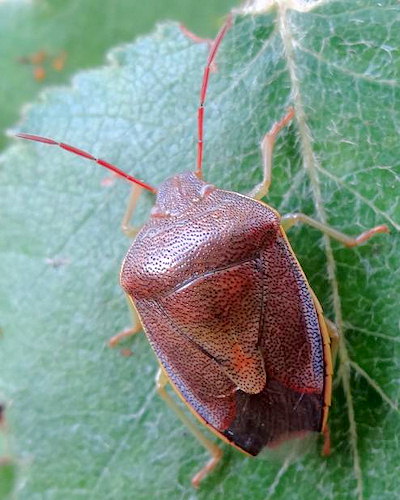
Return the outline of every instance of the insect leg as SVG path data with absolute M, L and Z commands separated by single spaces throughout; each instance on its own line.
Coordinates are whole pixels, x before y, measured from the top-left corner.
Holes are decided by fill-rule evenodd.
M 133 327 L 125 329 L 117 334 L 110 338 L 108 343 L 109 347 L 114 347 L 120 343 L 124 339 L 132 336 L 142 331 L 143 328 L 135 308 L 132 304 L 132 301 L 127 294 L 126 297 L 128 303 L 129 309 L 131 313 L 132 323 Z
M 184 35 L 195 43 L 204 43 L 208 44 L 211 49 L 212 43 L 213 45 L 214 40 L 209 38 L 203 38 L 190 31 L 184 24 L 180 24 L 179 28 Z M 210 72 L 217 72 L 217 68 L 215 60 L 211 63 Z
M 206 463 L 202 469 L 193 476 L 192 481 L 192 485 L 197 488 L 206 475 L 214 469 L 222 457 L 222 450 L 213 442 L 207 438 L 185 414 L 174 400 L 168 393 L 165 388 L 169 381 L 162 368 L 160 368 L 156 377 L 156 386 L 158 394 L 175 413 L 183 423 L 197 439 L 208 451 L 212 458 Z
M 330 455 L 331 451 L 331 446 L 330 429 L 328 424 L 326 424 L 323 429 L 322 431 L 323 439 L 323 443 L 321 453 L 322 456 L 327 457 Z
M 331 348 L 332 364 L 334 368 L 336 360 L 339 344 L 339 340 L 340 338 L 338 330 L 334 322 L 331 321 L 325 317 L 325 322 L 329 335 L 331 342 Z
M 265 196 L 268 192 L 271 182 L 273 158 L 273 150 L 276 138 L 281 130 L 290 122 L 294 115 L 294 109 L 290 108 L 284 117 L 279 122 L 275 122 L 271 129 L 264 137 L 261 143 L 261 147 L 263 164 L 263 179 L 261 183 L 256 186 L 248 195 L 253 198 L 259 200 Z
M 138 184 L 133 184 L 130 196 L 128 202 L 127 207 L 121 222 L 121 228 L 123 233 L 130 238 L 134 238 L 140 229 L 140 227 L 135 227 L 130 224 L 130 222 L 133 216 L 134 212 L 136 208 L 137 202 L 142 190 L 141 186 L 137 185 Z
M 184 24 L 180 24 L 179 28 L 184 35 L 195 43 L 206 43 L 211 46 L 214 41 L 213 39 L 207 38 L 203 38 L 190 31 Z
M 307 224 L 323 232 L 332 238 L 344 244 L 345 246 L 350 247 L 358 246 L 373 236 L 378 233 L 388 233 L 390 229 L 385 225 L 380 225 L 366 231 L 355 237 L 349 236 L 337 230 L 302 213 L 294 213 L 292 214 L 287 214 L 281 218 L 281 225 L 285 231 L 297 223 L 300 222 Z

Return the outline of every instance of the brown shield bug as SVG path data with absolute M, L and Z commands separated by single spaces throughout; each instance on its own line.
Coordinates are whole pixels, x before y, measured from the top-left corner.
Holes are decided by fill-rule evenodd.
M 212 44 L 203 77 L 198 112 L 198 149 L 196 171 L 176 174 L 156 188 L 125 173 L 109 163 L 75 147 L 36 135 L 19 134 L 20 137 L 57 146 L 96 162 L 135 184 L 123 223 L 126 233 L 138 232 L 128 226 L 141 189 L 146 189 L 157 195 L 149 221 L 140 229 L 122 264 L 120 280 L 137 319 L 132 330 L 114 337 L 111 342 L 116 343 L 121 337 L 144 329 L 160 364 L 157 387 L 160 394 L 210 453 L 212 458 L 192 479 L 194 487 L 216 466 L 222 455 L 220 448 L 203 434 L 180 409 L 165 389 L 168 381 L 197 418 L 219 437 L 248 455 L 258 455 L 262 449 L 310 432 L 325 433 L 325 452 L 330 447 L 327 421 L 331 398 L 333 369 L 331 339 L 335 337 L 335 327 L 324 317 L 320 304 L 311 289 L 285 235 L 285 230 L 298 222 L 304 222 L 349 246 L 356 246 L 375 234 L 389 231 L 383 224 L 352 238 L 299 212 L 283 216 L 259 200 L 267 194 L 271 179 L 273 145 L 280 130 L 293 119 L 295 112 L 291 107 L 281 121 L 277 122 L 262 140 L 263 180 L 248 196 L 222 190 L 204 181 L 202 171 L 204 105 L 210 72 L 219 46 L 231 23 L 230 16 Z

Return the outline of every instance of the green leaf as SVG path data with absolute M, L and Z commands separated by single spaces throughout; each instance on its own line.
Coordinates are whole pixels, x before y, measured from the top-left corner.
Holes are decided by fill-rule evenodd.
M 0 458 L 0 499 L 8 499 L 14 490 L 16 481 L 17 469 L 16 465 L 13 461 L 6 458 Z
M 222 466 L 205 480 L 198 493 L 190 489 L 190 478 L 208 457 L 155 394 L 153 379 L 157 363 L 144 336 L 138 335 L 132 342 L 133 357 L 125 358 L 105 347 L 108 338 L 130 322 L 118 280 L 119 264 L 129 245 L 118 229 L 129 188 L 122 181 L 105 188 L 100 182 L 108 175 L 93 164 L 55 148 L 21 142 L 8 149 L 2 157 L 0 186 L 1 234 L 0 314 L 2 327 L 0 397 L 9 404 L 9 421 L 15 437 L 14 454 L 24 463 L 19 492 L 21 499 L 152 498 L 274 499 L 333 498 L 393 499 L 398 490 L 398 374 L 399 223 L 398 185 L 399 75 L 400 18 L 398 3 L 361 0 L 352 4 L 336 1 L 304 10 L 286 9 L 284 3 L 262 15 L 238 16 L 222 45 L 217 59 L 217 72 L 212 73 L 206 108 L 205 177 L 220 187 L 246 193 L 261 179 L 259 141 L 275 120 L 281 118 L 290 104 L 295 104 L 296 121 L 281 134 L 276 147 L 273 182 L 268 202 L 282 213 L 302 211 L 353 235 L 383 222 L 391 227 L 391 235 L 380 235 L 353 251 L 325 240 L 316 230 L 302 226 L 289 232 L 295 251 L 328 316 L 344 326 L 331 416 L 332 454 L 327 460 L 314 451 L 294 463 L 248 459 L 226 445 Z M 198 95 L 208 47 L 188 40 L 174 24 L 163 24 L 152 35 L 112 51 L 108 66 L 76 75 L 70 88 L 47 90 L 26 114 L 19 130 L 53 137 L 87 150 L 156 185 L 172 173 L 194 168 Z M 135 222 L 143 221 L 153 198 L 146 192 Z
M 4 405 L 0 404 L 0 500 L 11 498 L 10 497 L 14 490 L 16 485 L 17 471 L 17 465 L 13 458 L 10 455 L 10 451 L 9 434 L 5 415 L 6 411 Z
M 66 83 L 76 70 L 102 63 L 105 51 L 116 44 L 129 41 L 138 35 L 151 30 L 157 20 L 177 19 L 186 24 L 189 28 L 206 36 L 211 35 L 216 27 L 218 17 L 234 4 L 234 0 L 205 0 L 201 2 L 186 0 L 170 0 L 163 2 L 156 0 L 148 0 L 144 2 L 133 2 L 129 0 L 102 0 L 100 9 L 98 0 L 53 0 L 29 2 L 20 2 L 13 0 L 3 0 L 0 5 L 0 74 L 7 76 L 0 79 L 0 147 L 4 147 L 6 140 L 4 131 L 16 121 L 21 105 L 35 97 L 44 84 L 55 84 Z M 43 63 L 35 65 L 25 63 L 29 57 L 43 51 L 47 54 Z M 52 65 L 55 57 L 66 52 L 65 65 L 61 71 L 55 70 Z M 39 65 L 45 70 L 44 80 L 35 80 L 34 71 Z

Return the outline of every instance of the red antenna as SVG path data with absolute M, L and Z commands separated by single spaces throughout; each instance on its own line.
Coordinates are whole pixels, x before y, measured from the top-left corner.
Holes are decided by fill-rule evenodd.
M 197 158 L 197 165 L 195 173 L 198 177 L 202 178 L 203 141 L 203 125 L 206 94 L 208 86 L 209 76 L 212 65 L 221 42 L 227 31 L 232 26 L 232 14 L 229 14 L 227 19 L 220 30 L 211 47 L 210 51 L 204 71 L 200 96 L 200 104 L 198 110 L 198 135 Z
M 54 141 L 53 139 L 47 138 L 41 136 L 21 133 L 15 135 L 15 136 L 25 139 L 43 143 L 50 145 L 55 145 L 70 152 L 88 159 L 95 162 L 104 167 L 112 171 L 118 175 L 133 183 L 137 184 L 147 190 L 155 194 L 156 194 L 157 190 L 153 187 L 146 183 L 136 178 L 131 176 L 113 165 L 101 159 L 96 158 L 89 153 L 77 148 L 67 144 L 60 142 Z

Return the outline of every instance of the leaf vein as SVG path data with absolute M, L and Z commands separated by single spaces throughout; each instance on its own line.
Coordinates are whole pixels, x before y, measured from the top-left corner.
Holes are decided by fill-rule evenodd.
M 265 500 L 272 498 L 283 476 L 287 471 L 288 470 L 290 465 L 291 465 L 291 461 L 293 457 L 291 453 L 284 461 L 282 465 L 278 471 L 268 490 L 267 495 L 265 498 Z
M 98 498 L 96 492 L 105 478 L 110 465 L 116 460 L 119 455 L 123 450 L 125 445 L 129 442 L 131 435 L 136 431 L 133 424 L 120 442 L 118 447 L 114 449 L 114 450 L 106 464 L 105 464 L 96 481 L 91 491 L 91 498 Z M 145 413 L 153 398 L 155 394 L 155 390 L 151 390 L 148 394 L 145 401 L 140 410 L 140 411 L 135 414 L 136 419 L 140 419 L 141 416 Z
M 397 406 L 395 402 L 390 399 L 388 395 L 387 395 L 376 381 L 374 381 L 370 375 L 354 361 L 350 361 L 350 366 L 368 382 L 368 383 L 381 397 L 392 409 L 398 413 L 400 413 L 399 407 Z
M 400 344 L 400 338 L 393 335 L 388 335 L 386 334 L 373 331 L 370 331 L 364 328 L 361 328 L 350 323 L 346 321 L 344 326 L 348 329 L 354 330 L 354 331 L 362 333 L 369 336 L 380 338 L 394 342 L 399 342 Z
M 386 85 L 392 87 L 399 88 L 400 84 L 396 80 L 384 79 L 379 79 L 365 74 L 354 72 L 349 69 L 327 60 L 319 54 L 306 48 L 297 42 L 296 45 L 298 49 L 311 56 L 327 66 L 331 67 L 345 75 L 355 79 L 358 79 L 367 81 L 370 83 L 381 85 Z
M 295 113 L 300 139 L 300 144 L 304 167 L 309 176 L 317 215 L 321 222 L 327 223 L 326 212 L 323 203 L 317 165 L 318 161 L 314 153 L 312 143 L 312 135 L 306 120 L 306 116 L 301 95 L 300 82 L 297 76 L 298 72 L 295 59 L 295 43 L 291 30 L 290 22 L 287 16 L 287 4 L 282 1 L 278 4 L 278 18 L 285 56 L 291 84 L 291 90 Z M 350 386 L 349 355 L 344 341 L 342 313 L 336 273 L 336 266 L 329 237 L 324 234 L 325 254 L 326 254 L 328 278 L 331 285 L 336 324 L 340 333 L 339 350 L 339 357 L 343 386 L 348 410 L 350 441 L 353 458 L 353 469 L 357 484 L 357 495 L 359 500 L 363 499 L 363 480 L 358 449 L 358 441 L 353 399 Z
M 347 185 L 344 181 L 327 170 L 317 164 L 316 167 L 322 174 L 328 177 L 338 183 L 341 187 L 345 189 L 351 193 L 365 204 L 371 208 L 376 214 L 378 214 L 384 218 L 398 230 L 400 230 L 400 224 L 398 224 L 385 212 L 381 210 L 373 203 L 356 190 Z

